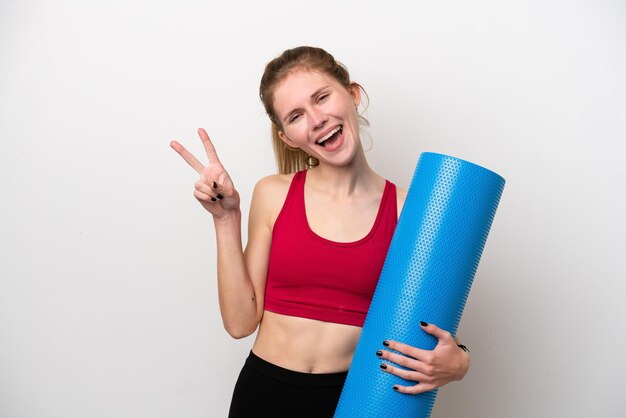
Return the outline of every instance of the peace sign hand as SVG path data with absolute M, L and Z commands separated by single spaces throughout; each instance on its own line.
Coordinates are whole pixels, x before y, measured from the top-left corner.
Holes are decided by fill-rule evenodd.
M 239 195 L 235 188 L 231 179 L 221 163 L 218 157 L 214 147 L 207 133 L 203 128 L 199 128 L 198 133 L 205 149 L 208 160 L 207 166 L 202 165 L 200 161 L 180 144 L 176 141 L 171 141 L 170 146 L 200 175 L 200 179 L 195 183 L 195 188 L 194 195 L 204 208 L 213 215 L 215 220 L 224 220 L 230 216 L 235 214 L 239 211 L 240 201 Z

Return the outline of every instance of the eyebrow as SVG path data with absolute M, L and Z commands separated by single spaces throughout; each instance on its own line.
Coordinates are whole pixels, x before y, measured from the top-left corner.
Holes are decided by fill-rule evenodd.
M 320 94 L 323 90 L 329 87 L 329 85 L 324 85 L 326 86 L 323 86 L 318 89 L 310 95 L 310 98 L 313 98 Z M 291 110 L 283 119 L 283 122 L 287 122 L 291 115 L 300 109 L 298 108 Z

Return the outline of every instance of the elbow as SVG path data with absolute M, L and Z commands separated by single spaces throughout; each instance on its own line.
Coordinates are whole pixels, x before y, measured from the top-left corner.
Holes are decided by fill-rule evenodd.
M 234 339 L 241 339 L 247 337 L 253 333 L 253 331 L 251 332 L 242 331 L 238 330 L 229 330 L 227 329 L 228 334 Z
M 241 339 L 247 337 L 251 335 L 255 332 L 257 327 L 256 325 L 252 326 L 234 326 L 225 324 L 225 329 L 230 336 L 234 339 Z

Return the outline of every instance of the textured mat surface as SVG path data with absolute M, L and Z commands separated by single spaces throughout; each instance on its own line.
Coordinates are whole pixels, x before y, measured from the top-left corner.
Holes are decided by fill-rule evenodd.
M 416 384 L 379 370 L 380 360 L 374 353 L 383 348 L 382 340 L 391 339 L 429 350 L 436 346 L 437 339 L 420 329 L 420 321 L 433 323 L 455 335 L 472 283 L 505 183 L 504 179 L 495 173 L 472 163 L 442 154 L 423 153 L 420 157 L 379 279 L 335 414 L 335 418 L 380 418 L 384 417 L 405 418 L 429 418 L 438 391 L 415 395 L 400 394 L 392 389 L 394 384 L 409 385 Z

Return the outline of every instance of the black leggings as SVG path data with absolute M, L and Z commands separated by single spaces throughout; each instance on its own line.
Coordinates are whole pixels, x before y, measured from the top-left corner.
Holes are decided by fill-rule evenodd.
M 348 372 L 324 374 L 312 374 L 293 371 L 275 365 L 264 360 L 250 352 L 235 386 L 229 414 L 229 418 L 272 417 L 324 418 L 328 417 L 332 418 L 346 377 Z

